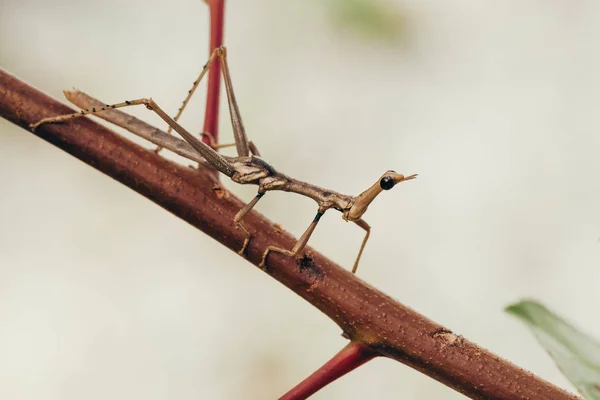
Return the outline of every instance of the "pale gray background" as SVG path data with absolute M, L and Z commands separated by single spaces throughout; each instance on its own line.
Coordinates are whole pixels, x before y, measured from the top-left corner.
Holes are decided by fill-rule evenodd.
M 502 312 L 504 306 L 523 297 L 537 298 L 597 338 L 600 334 L 598 282 L 600 278 L 599 79 L 600 3 L 592 1 L 379 1 L 403 15 L 404 30 L 400 41 L 377 40 L 332 23 L 332 6 L 309 1 L 228 0 L 226 36 L 234 82 L 247 129 L 265 157 L 283 172 L 346 193 L 359 193 L 388 168 L 421 176 L 381 196 L 365 216 L 374 229 L 359 272 L 361 277 L 397 299 L 481 345 L 563 387 L 570 386 L 523 326 Z M 296 384 L 346 344 L 337 326 L 287 289 L 205 235 L 131 191 L 21 129 L 0 120 L 0 397 L 8 399 L 273 399 Z M 1 0 L 0 5 L 0 66 L 59 99 L 64 88 L 78 87 L 109 103 L 149 95 L 173 114 L 207 57 L 208 8 L 199 0 L 155 1 L 43 1 Z M 459 399 L 463 396 L 398 363 L 382 359 L 370 363 L 323 390 L 314 399 Z M 333 211 L 325 217 L 310 244 L 343 265 L 351 267 L 363 233 Z M 295 234 L 302 233 L 316 209 L 311 200 L 276 192 L 262 200 L 257 209 Z M 203 93 L 182 120 L 195 133 L 202 127 Z M 256 189 L 227 186 L 248 201 Z M 221 116 L 224 142 L 232 138 L 225 111 Z M 157 118 L 141 108 L 135 114 L 162 126 Z

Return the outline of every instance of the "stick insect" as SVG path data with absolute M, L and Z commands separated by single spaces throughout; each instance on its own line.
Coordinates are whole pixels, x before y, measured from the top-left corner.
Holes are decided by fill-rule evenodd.
M 172 118 L 150 98 L 142 98 L 97 108 L 85 109 L 77 113 L 45 118 L 29 126 L 34 130 L 42 124 L 60 122 L 108 110 L 138 105 L 143 105 L 160 116 L 170 127 L 169 131 L 174 130 L 198 152 L 210 166 L 231 178 L 236 183 L 258 185 L 258 194 L 234 216 L 233 223 L 245 236 L 242 246 L 238 253 L 244 256 L 251 239 L 251 235 L 242 223 L 244 217 L 268 191 L 278 190 L 296 193 L 313 199 L 318 205 L 317 213 L 313 220 L 291 250 L 280 248 L 272 245 L 267 247 L 258 266 L 265 270 L 269 253 L 278 252 L 293 257 L 303 250 L 322 216 L 328 209 L 335 209 L 341 212 L 343 220 L 353 222 L 366 232 L 351 272 L 356 272 L 361 257 L 370 234 L 371 227 L 362 217 L 370 204 L 383 190 L 389 190 L 399 183 L 408 180 L 414 179 L 417 175 L 404 176 L 391 170 L 387 171 L 371 186 L 356 197 L 339 193 L 297 180 L 279 172 L 259 156 L 257 149 L 247 137 L 235 96 L 228 65 L 226 47 L 215 48 L 194 84 L 176 117 Z M 177 122 L 193 93 L 204 76 L 216 59 L 221 63 L 237 152 L 237 157 L 223 155 L 195 137 Z

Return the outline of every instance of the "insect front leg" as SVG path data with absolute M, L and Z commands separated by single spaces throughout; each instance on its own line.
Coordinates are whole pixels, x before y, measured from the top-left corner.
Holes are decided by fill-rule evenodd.
M 352 273 L 356 273 L 357 268 L 364 249 L 368 239 L 370 235 L 371 228 L 369 224 L 365 221 L 362 219 L 358 219 L 360 220 L 354 221 L 359 227 L 363 228 L 366 232 L 365 236 L 362 243 L 357 257 L 353 266 Z

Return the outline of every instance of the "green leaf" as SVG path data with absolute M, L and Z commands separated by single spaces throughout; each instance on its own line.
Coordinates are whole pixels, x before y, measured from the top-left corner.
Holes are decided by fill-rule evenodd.
M 591 400 L 600 400 L 600 345 L 597 341 L 582 333 L 542 305 L 534 301 L 526 300 L 506 307 L 505 311 L 520 319 L 527 324 L 538 341 L 555 361 L 561 371 L 585 398 Z
M 390 5 L 376 0 L 330 0 L 323 3 L 329 5 L 333 23 L 338 26 L 344 28 L 349 28 L 353 31 L 366 38 L 380 40 L 395 41 L 401 38 L 404 26 L 404 15 Z

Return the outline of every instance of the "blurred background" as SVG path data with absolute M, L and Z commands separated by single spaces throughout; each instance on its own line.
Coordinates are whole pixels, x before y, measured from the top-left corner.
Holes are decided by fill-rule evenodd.
M 294 177 L 345 193 L 358 194 L 389 168 L 405 174 L 419 173 L 419 178 L 379 197 L 365 216 L 373 229 L 358 276 L 407 305 L 507 359 L 571 391 L 570 386 L 524 326 L 502 312 L 504 306 L 525 297 L 538 299 L 591 335 L 600 337 L 598 288 L 600 279 L 599 68 L 600 3 L 592 1 L 465 1 L 424 2 L 395 0 L 307 1 L 227 0 L 225 38 L 235 88 L 248 133 L 268 161 Z M 10 399 L 275 399 L 311 373 L 347 343 L 337 326 L 304 301 L 224 247 L 142 197 L 32 135 L 2 120 L 0 133 L 0 397 Z M 89 2 L 0 0 L 0 66 L 58 99 L 63 89 L 77 87 L 108 103 L 150 95 L 173 115 L 208 56 L 208 8 L 201 0 L 154 1 L 142 0 Z M 378 358 L 314 395 L 314 399 L 461 399 L 461 395 L 397 362 Z M 309 244 L 350 269 L 363 233 L 332 212 L 325 216 Z M 259 203 L 257 209 L 298 236 L 314 217 L 314 202 L 288 193 L 272 193 Z M 182 124 L 195 133 L 202 129 L 204 91 L 183 116 Z M 233 139 L 225 107 L 221 114 L 221 142 Z M 224 183 L 246 201 L 254 196 L 255 188 Z M 131 112 L 163 128 L 164 124 L 143 108 Z

